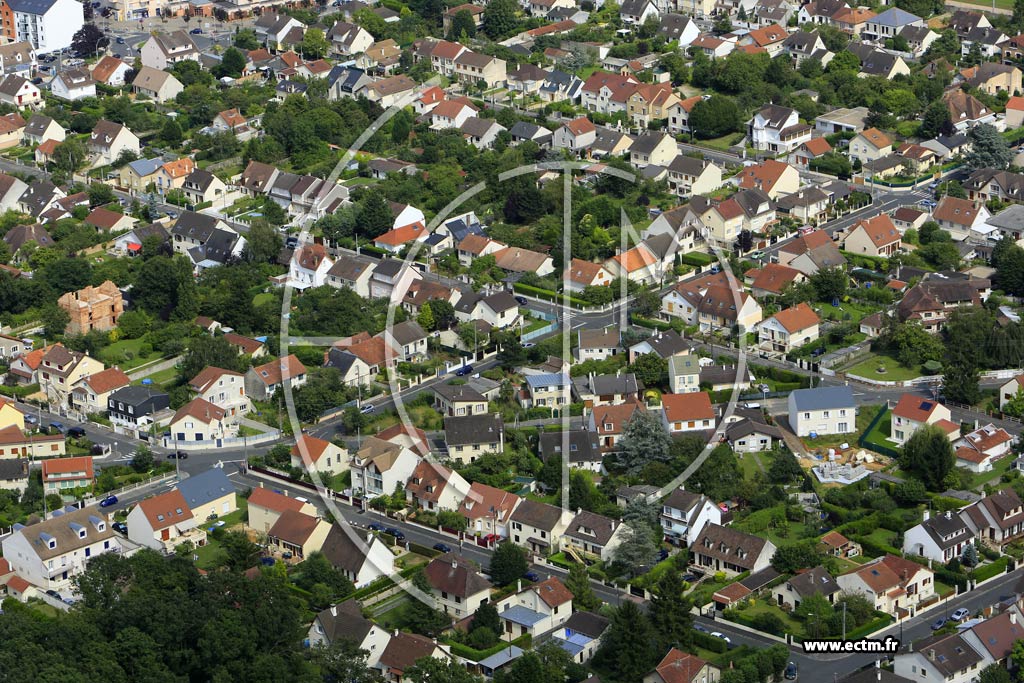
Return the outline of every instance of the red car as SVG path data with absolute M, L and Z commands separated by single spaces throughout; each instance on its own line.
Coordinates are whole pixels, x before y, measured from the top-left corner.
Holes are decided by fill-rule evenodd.
M 494 534 L 488 534 L 483 537 L 484 541 L 489 544 L 495 544 L 499 543 L 502 539 L 500 535 Z

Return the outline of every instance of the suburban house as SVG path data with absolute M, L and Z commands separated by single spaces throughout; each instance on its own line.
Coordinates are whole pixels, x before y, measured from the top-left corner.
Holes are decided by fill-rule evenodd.
M 738 187 L 742 189 L 758 189 L 765 193 L 769 198 L 774 200 L 783 195 L 793 194 L 800 188 L 800 176 L 796 168 L 786 163 L 772 159 L 768 159 L 757 164 L 745 167 L 736 177 L 738 181 Z
M 896 657 L 893 669 L 896 676 L 905 680 L 937 680 L 952 683 L 967 683 L 978 679 L 977 672 L 984 668 L 988 660 L 987 653 L 981 654 L 969 644 L 966 632 L 958 630 L 955 632 L 932 635 L 915 642 L 913 650 Z
M 999 405 L 1000 409 L 1004 409 L 1007 403 L 1013 400 L 1019 396 L 1024 396 L 1024 375 L 1018 375 L 1010 379 L 999 388 Z
M 584 362 L 590 360 L 604 360 L 617 354 L 620 349 L 619 331 L 613 327 L 607 327 L 602 329 L 580 329 L 577 333 L 577 346 L 578 362 Z
M 991 215 L 983 203 L 946 195 L 940 199 L 932 214 L 933 220 L 939 224 L 940 228 L 949 232 L 953 239 L 958 241 L 973 237 L 983 236 L 979 232 Z
M 561 508 L 526 498 L 517 506 L 510 518 L 510 528 L 509 539 L 518 545 L 525 547 L 533 554 L 547 555 L 560 546 L 561 536 L 569 524 L 569 513 Z
M 122 153 L 129 152 L 137 156 L 141 153 L 140 141 L 136 135 L 126 127 L 117 123 L 101 119 L 96 124 L 91 133 L 86 147 L 90 153 L 98 155 L 100 160 L 104 164 L 111 164 L 118 160 Z
M 268 544 L 273 550 L 281 553 L 285 559 L 294 558 L 295 561 L 300 561 L 308 557 L 311 553 L 320 551 L 333 525 L 322 518 L 296 511 L 285 510 L 267 532 Z
M 819 539 L 819 547 L 825 554 L 836 557 L 851 558 L 861 555 L 861 548 L 859 544 L 834 531 L 830 531 Z
M 129 386 L 131 382 L 130 377 L 118 368 L 114 367 L 90 375 L 81 379 L 73 386 L 69 395 L 69 407 L 84 414 L 101 413 L 107 410 L 107 400 L 112 391 Z
M 39 589 L 71 592 L 72 580 L 86 571 L 89 560 L 104 553 L 121 551 L 121 545 L 107 521 L 106 515 L 96 505 L 82 509 L 68 508 L 44 521 L 15 529 L 2 540 L 3 557 L 15 574 Z
M 458 619 L 474 614 L 481 605 L 489 602 L 492 585 L 469 560 L 451 553 L 446 553 L 430 561 L 422 572 L 430 586 L 437 605 L 437 609 Z
M 461 464 L 473 462 L 479 457 L 491 453 L 501 453 L 504 448 L 504 428 L 501 416 L 497 414 L 486 413 L 470 415 L 444 417 L 445 442 L 449 458 Z
M 539 435 L 538 449 L 541 460 L 546 461 L 551 457 L 561 458 L 567 453 L 569 468 L 586 469 L 598 473 L 602 471 L 603 463 L 603 454 L 600 447 L 597 434 L 586 429 L 572 429 L 561 431 L 545 431 Z
M 923 522 L 905 531 L 902 550 L 907 555 L 921 556 L 942 564 L 948 563 L 952 559 L 961 557 L 967 545 L 974 543 L 974 534 L 960 515 L 950 511 L 932 516 L 926 509 Z
M 660 522 L 665 536 L 681 547 L 686 547 L 690 541 L 698 536 L 708 524 L 722 525 L 722 512 L 718 505 L 702 494 L 687 491 L 683 488 L 676 488 L 662 503 Z
M 27 435 L 24 430 L 13 424 L 0 428 L 0 458 L 24 458 L 30 460 L 59 457 L 63 457 L 67 451 L 64 434 L 44 435 L 39 434 Z
M 871 561 L 835 578 L 843 590 L 863 595 L 874 604 L 875 609 L 894 616 L 905 615 L 934 594 L 934 573 L 924 565 L 889 554 Z
M 366 497 L 372 498 L 382 495 L 391 495 L 395 490 L 396 486 L 405 485 L 421 458 L 410 448 L 372 436 L 364 440 L 362 446 L 350 459 L 351 478 L 353 491 L 360 492 Z
M 662 419 L 663 423 L 670 434 L 677 434 L 685 432 L 711 430 L 715 428 L 716 418 L 716 413 L 707 392 L 698 391 L 680 394 L 663 394 L 662 399 Z
M 783 154 L 791 153 L 801 145 L 811 139 L 811 127 L 806 124 L 801 124 L 797 110 L 773 104 L 768 104 L 758 110 L 747 124 L 748 136 L 755 149 Z
M 477 415 L 488 413 L 488 400 L 478 391 L 467 385 L 440 384 L 433 388 L 434 399 L 433 403 L 436 409 L 443 415 L 452 417 L 456 416 Z
M 723 572 L 728 576 L 734 576 L 746 572 L 754 573 L 768 567 L 776 549 L 773 543 L 766 539 L 742 532 L 712 522 L 707 524 L 690 544 L 690 564 L 707 572 Z
M 579 558 L 597 558 L 604 562 L 613 558 L 616 548 L 622 543 L 625 533 L 626 525 L 619 521 L 586 510 L 578 510 L 563 533 L 561 540 L 561 546 L 564 551 Z
M 654 671 L 644 676 L 643 683 L 716 683 L 721 677 L 721 670 L 708 662 L 692 654 L 683 652 L 673 646 L 661 660 Z
M 53 95 L 61 100 L 74 101 L 96 96 L 96 82 L 88 71 L 81 69 L 64 69 L 56 74 L 50 83 L 50 88 Z
M 858 133 L 849 141 L 848 154 L 852 161 L 859 160 L 862 164 L 878 160 L 892 153 L 892 140 L 884 133 L 876 128 L 868 128 Z
M 159 70 L 164 70 L 176 63 L 187 60 L 200 62 L 200 52 L 188 33 L 183 30 L 168 32 L 154 32 L 139 51 L 142 65 Z
M 510 518 L 515 508 L 522 500 L 518 495 L 474 481 L 458 510 L 467 519 L 467 532 L 480 537 L 492 535 L 507 539 Z
M 571 615 L 573 595 L 557 577 L 551 577 L 543 581 L 527 587 L 499 601 L 496 606 L 504 633 L 513 639 L 528 634 L 535 638 L 547 633 L 565 623 Z
M 879 257 L 890 257 L 901 249 L 901 233 L 888 214 L 883 213 L 873 218 L 860 221 L 848 232 L 844 242 L 845 250 L 855 254 L 863 254 Z
M 348 454 L 340 447 L 331 442 L 304 433 L 297 440 L 290 453 L 292 468 L 315 470 L 323 475 L 331 475 L 338 474 L 348 469 Z
M 985 539 L 992 544 L 1000 547 L 1024 533 L 1024 504 L 1013 489 L 1008 488 L 991 494 L 961 510 L 961 516 L 978 538 Z
M 357 529 L 352 526 L 341 527 L 335 524 L 330 529 L 320 548 L 321 553 L 358 588 L 364 587 L 383 576 L 390 576 L 394 574 L 394 556 L 390 548 L 376 535 L 366 530 Z
M 772 594 L 779 606 L 787 605 L 795 609 L 803 599 L 819 594 L 834 603 L 836 595 L 840 593 L 840 588 L 835 578 L 822 566 L 817 567 L 798 573 L 783 583 L 776 586 Z
M 178 409 L 172 418 L 168 426 L 172 436 L 164 438 L 166 442 L 176 448 L 185 446 L 191 443 L 200 443 L 206 441 L 219 441 L 227 435 L 225 418 L 227 414 L 224 409 L 202 398 L 197 397 Z
M 53 493 L 60 495 L 65 492 L 72 492 L 77 489 L 87 489 L 93 485 L 94 477 L 93 460 L 91 456 L 78 456 L 74 457 L 45 459 L 41 463 L 41 472 L 44 491 L 47 495 Z
M 336 642 L 347 641 L 352 643 L 359 649 L 367 652 L 366 666 L 371 667 L 375 665 L 391 637 L 389 632 L 364 617 L 359 603 L 353 598 L 339 604 L 326 608 L 317 615 L 310 627 L 308 635 L 311 646 L 323 645 L 327 647 Z
M 315 506 L 308 502 L 276 492 L 262 486 L 253 488 L 248 501 L 248 527 L 262 533 L 267 533 L 283 512 L 291 510 L 310 515 L 316 515 Z
M 135 93 L 146 96 L 159 104 L 172 100 L 185 89 L 183 84 L 169 72 L 155 69 L 147 66 L 142 66 L 132 83 L 132 87 Z
M 196 546 L 206 545 L 206 533 L 199 525 L 204 521 L 197 518 L 189 508 L 182 495 L 177 489 L 172 490 L 141 500 L 130 512 L 126 521 L 129 526 L 128 537 L 133 542 L 168 554 L 177 546 L 187 541 Z
M 819 387 L 811 389 L 799 389 L 791 392 L 788 399 L 788 416 L 791 427 L 797 436 L 808 436 L 852 433 L 856 431 L 856 402 L 851 389 L 845 385 L 834 387 Z
M 194 395 L 205 400 L 222 409 L 227 418 L 237 418 L 251 411 L 251 403 L 245 392 L 244 377 L 241 373 L 211 366 L 207 366 L 195 377 L 187 385 Z
M 251 399 L 264 401 L 272 397 L 277 390 L 283 387 L 284 382 L 288 381 L 293 390 L 305 384 L 306 380 L 306 368 L 293 353 L 249 369 L 245 376 L 245 392 Z
M 414 508 L 429 511 L 447 510 L 452 511 L 456 510 L 462 502 L 470 487 L 462 476 L 448 468 L 428 460 L 422 460 L 416 467 L 405 487 L 406 498 Z
M 602 638 L 610 623 L 608 619 L 592 612 L 578 611 L 572 614 L 553 635 L 557 643 L 568 652 L 573 661 L 582 664 L 590 660 L 594 655 L 600 645 Z
M 437 659 L 443 662 L 452 661 L 450 646 L 438 643 L 438 641 L 421 635 L 407 633 L 396 630 L 388 642 L 374 667 L 379 671 L 381 676 L 386 683 L 399 683 L 409 679 L 404 676 L 405 671 L 409 670 L 420 660 L 426 658 Z
M 191 476 L 177 483 L 176 487 L 183 497 L 188 506 L 200 521 L 212 519 L 216 517 L 226 515 L 237 510 L 236 491 L 223 468 L 214 466 L 202 472 Z
M 1002 458 L 1009 454 L 1011 446 L 1016 439 L 1005 430 L 997 427 L 990 423 L 982 426 L 964 435 L 954 443 L 957 466 L 964 467 L 970 471 L 978 473 L 991 471 L 993 462 Z
M 786 354 L 798 347 L 818 339 L 820 318 L 806 302 L 800 302 L 795 306 L 785 309 L 761 322 L 757 326 L 759 346 L 776 353 Z
M 892 408 L 891 431 L 891 440 L 902 446 L 918 429 L 925 425 L 938 424 L 944 428 L 948 425 L 953 425 L 951 411 L 941 403 L 910 394 L 903 394 L 897 404 Z
M 636 401 L 631 401 L 619 405 L 599 406 L 594 408 L 587 419 L 588 430 L 597 435 L 601 451 L 605 453 L 615 451 L 626 425 L 637 410 L 646 410 L 643 404 Z
M 146 437 L 154 423 L 154 414 L 169 407 L 169 395 L 151 386 L 133 385 L 118 389 L 109 394 L 107 401 L 107 413 L 116 433 Z
M 674 355 L 669 358 L 669 381 L 672 394 L 682 394 L 700 391 L 700 369 L 699 360 L 696 355 L 687 353 Z

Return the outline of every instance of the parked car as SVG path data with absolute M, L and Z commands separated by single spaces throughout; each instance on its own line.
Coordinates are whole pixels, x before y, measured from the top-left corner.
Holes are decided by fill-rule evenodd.
M 71 598 L 63 598 L 63 602 L 69 606 L 73 606 L 77 602 L 75 599 Z
M 474 369 L 472 365 L 465 365 L 461 367 L 455 372 L 456 376 L 465 376 L 473 373 Z
M 59 599 L 61 598 L 60 593 L 53 589 L 48 589 L 47 591 L 46 589 L 46 594 L 52 597 Z
M 797 666 L 794 662 L 790 662 L 787 666 L 784 671 L 784 680 L 797 680 L 798 674 L 798 670 Z
M 530 581 L 535 583 L 541 580 L 540 576 L 537 572 L 533 571 L 529 571 L 524 574 L 524 578 Z
M 188 453 L 180 450 L 175 452 L 169 453 L 167 457 L 169 459 L 188 459 Z
M 526 306 L 528 303 L 528 301 L 526 297 L 519 295 L 518 295 L 514 297 L 517 303 L 522 306 Z
M 697 581 L 699 577 L 694 574 L 685 574 L 681 576 L 681 580 L 685 582 L 690 583 Z
M 746 409 L 761 409 L 761 404 L 756 402 L 745 402 L 742 407 Z
M 946 625 L 947 621 L 946 617 L 940 617 L 934 621 L 930 626 L 931 630 L 935 631 L 941 629 Z
M 190 34 L 195 35 L 201 35 L 204 31 L 200 28 L 196 28 L 191 30 L 190 29 Z
M 659 550 L 659 561 L 663 561 L 667 559 L 669 556 L 669 550 L 663 548 Z
M 717 631 L 709 633 L 713 637 L 719 638 L 726 642 L 731 644 L 730 638 L 722 633 Z
M 275 558 L 271 557 L 264 557 L 260 559 L 263 566 L 273 566 L 276 562 Z
M 125 39 L 122 37 L 118 36 L 115 40 L 116 43 L 119 44 L 125 44 Z
M 123 522 L 115 522 L 110 526 L 113 530 L 123 534 L 127 534 L 128 530 L 127 525 Z
M 522 348 L 525 349 L 531 348 L 537 345 L 533 342 L 526 342 L 522 344 Z
M 107 454 L 111 452 L 111 447 L 109 444 L 95 443 L 90 447 L 90 454 L 94 456 L 101 456 Z
M 81 427 L 76 426 L 68 429 L 66 434 L 70 437 L 77 438 L 83 438 L 86 434 L 85 429 Z
M 498 543 L 502 540 L 500 535 L 495 534 L 491 533 L 493 534 L 488 534 L 483 537 L 483 540 L 487 543 Z
M 38 418 L 34 415 L 30 414 L 26 414 L 24 418 L 25 422 L 31 424 L 38 424 Z
M 360 414 L 370 414 L 375 410 L 375 406 L 372 404 L 364 404 L 360 409 Z
M 694 623 L 693 625 L 693 629 L 700 632 L 704 633 L 708 633 L 708 629 L 702 625 L 698 623 Z
M 437 543 L 433 545 L 433 549 L 438 551 L 442 553 L 448 553 L 452 552 L 452 548 L 444 543 Z
M 952 621 L 960 622 L 966 620 L 970 615 L 970 611 L 966 608 L 959 608 L 953 612 L 950 616 Z
M 396 528 L 392 527 L 384 528 L 384 533 L 393 537 L 397 540 L 404 540 L 405 536 L 404 532 Z
M 109 495 L 103 499 L 99 503 L 100 507 L 108 507 L 117 503 L 119 499 L 114 495 Z
M 64 433 L 66 429 L 65 425 L 60 422 L 54 421 L 49 424 L 50 428 L 55 430 L 60 433 Z
M 368 529 L 379 532 L 383 532 L 385 529 L 384 525 L 377 522 L 373 522 L 368 525 Z

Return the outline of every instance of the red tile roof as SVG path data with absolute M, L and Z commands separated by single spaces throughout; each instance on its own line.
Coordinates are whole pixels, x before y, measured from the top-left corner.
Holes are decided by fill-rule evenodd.
M 788 332 L 792 334 L 809 328 L 820 323 L 820 318 L 807 303 L 801 302 L 795 306 L 779 312 L 774 317 Z
M 255 505 L 268 510 L 279 512 L 283 512 L 288 510 L 299 511 L 304 505 L 304 503 L 292 497 L 286 496 L 275 492 L 270 489 L 262 487 L 254 487 L 248 499 L 248 505 Z
M 42 476 L 44 480 L 78 479 L 83 478 L 94 479 L 93 460 L 91 456 L 76 456 L 78 457 L 54 458 L 42 461 Z M 78 472 L 84 472 L 83 477 L 77 476 Z M 74 474 L 76 476 L 61 476 Z
M 666 419 L 669 423 L 702 420 L 714 420 L 715 412 L 708 393 L 704 392 L 695 392 L 682 394 L 664 394 L 661 399 Z

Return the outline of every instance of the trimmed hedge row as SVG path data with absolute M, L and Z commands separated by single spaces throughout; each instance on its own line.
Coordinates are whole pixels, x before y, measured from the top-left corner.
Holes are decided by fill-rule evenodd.
M 513 285 L 514 291 L 525 294 L 530 294 L 546 301 L 550 301 L 556 303 L 562 303 L 565 298 L 562 294 L 549 290 L 521 283 L 516 283 Z M 569 296 L 568 300 L 571 305 L 577 308 L 585 308 L 594 305 L 584 300 Z
M 710 255 L 702 252 L 691 252 L 679 256 L 679 261 L 684 264 L 695 266 L 705 266 L 714 263 L 716 259 Z
M 694 645 L 703 649 L 711 651 L 719 654 L 724 653 L 728 650 L 728 645 L 724 640 L 699 631 L 693 631 L 692 636 L 692 640 Z

